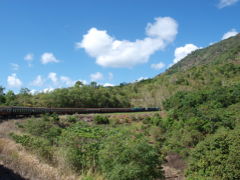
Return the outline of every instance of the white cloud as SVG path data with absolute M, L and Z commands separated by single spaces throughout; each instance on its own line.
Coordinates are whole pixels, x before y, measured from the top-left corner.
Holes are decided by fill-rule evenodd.
M 106 83 L 102 85 L 105 87 L 110 87 L 114 86 L 114 85 L 110 83 Z
M 83 41 L 76 43 L 76 48 L 83 48 L 88 54 L 96 59 L 96 63 L 101 66 L 106 67 L 116 67 L 114 68 L 123 67 L 132 67 L 135 65 L 148 62 L 150 56 L 159 50 L 163 50 L 166 46 L 174 40 L 177 34 L 178 25 L 176 21 L 172 18 L 168 17 L 157 17 L 154 23 L 148 23 L 146 29 L 146 33 L 147 37 L 141 40 L 137 40 L 133 42 L 126 40 L 118 40 L 108 34 L 107 31 L 101 30 L 96 29 L 98 28 L 91 28 L 88 33 L 83 36 Z
M 67 86 L 73 86 L 74 85 L 76 81 L 71 80 L 69 77 L 65 76 L 61 76 L 60 79 L 62 82 L 63 83 Z
M 9 64 L 11 65 L 12 70 L 16 71 L 19 70 L 19 65 L 14 63 Z
M 43 86 L 45 80 L 43 79 L 41 75 L 38 75 L 35 80 L 32 81 L 34 82 L 30 83 L 34 86 Z
M 104 77 L 102 73 L 98 72 L 95 73 L 90 75 L 91 79 L 91 81 L 98 81 L 103 79 Z
M 155 38 L 163 40 L 167 42 L 171 42 L 174 41 L 176 34 L 177 36 L 178 30 L 178 25 L 176 21 L 172 18 L 168 17 L 157 17 L 159 18 L 155 18 L 155 22 L 153 24 L 149 22 L 146 28 L 146 34 L 150 37 L 155 37 Z
M 151 64 L 151 68 L 157 70 L 161 69 L 165 67 L 165 64 L 162 62 L 157 63 L 159 64 Z
M 40 92 L 47 93 L 54 91 L 54 88 L 46 88 L 44 89 Z
M 109 72 L 108 75 L 108 79 L 111 81 L 113 78 L 114 77 L 113 73 Z
M 32 62 L 34 58 L 34 54 L 30 53 L 29 53 L 25 55 L 24 60 L 28 62 L 28 66 L 31 67 L 32 66 Z
M 31 53 L 29 53 L 25 55 L 24 60 L 29 61 L 33 61 L 34 57 L 35 56 Z
M 194 51 L 200 48 L 198 47 L 193 44 L 186 44 L 185 46 L 179 47 L 175 49 L 175 54 L 174 52 L 175 57 L 173 61 L 173 65 L 174 64 L 178 62 L 188 55 L 189 54 Z
M 57 63 L 61 60 L 59 60 L 55 57 L 53 53 L 44 53 L 43 55 L 42 53 L 41 60 L 42 64 L 55 63 Z
M 142 77 L 138 78 L 135 82 L 137 82 L 148 79 L 147 77 Z
M 231 30 L 224 34 L 222 38 L 222 40 L 224 40 L 237 35 L 238 33 L 236 29 L 231 29 Z
M 240 0 L 220 0 L 218 6 L 220 9 L 225 7 L 230 6 L 238 2 Z
M 56 73 L 52 72 L 50 73 L 49 73 L 48 77 L 55 85 L 58 81 L 58 78 Z
M 18 88 L 22 86 L 22 82 L 21 81 L 14 72 L 13 75 L 12 73 L 9 77 L 8 75 L 7 82 L 9 87 L 13 87 Z
M 38 93 L 38 91 L 34 89 L 32 89 L 31 91 L 30 89 L 30 94 L 34 95 Z
M 211 46 L 213 45 L 217 42 L 212 42 L 208 44 Z
M 54 83 L 54 85 L 59 87 L 59 88 L 67 86 L 70 87 L 68 86 L 73 86 L 78 80 L 73 80 L 69 77 L 65 76 L 58 76 L 57 73 L 53 72 L 52 72 L 48 74 L 48 78 Z M 87 81 L 83 80 L 79 80 L 80 81 L 84 84 L 87 84 Z M 99 73 L 94 74 L 96 75 L 95 79 L 96 78 L 100 78 L 101 77 L 96 77 L 98 76 L 102 76 L 97 74 Z

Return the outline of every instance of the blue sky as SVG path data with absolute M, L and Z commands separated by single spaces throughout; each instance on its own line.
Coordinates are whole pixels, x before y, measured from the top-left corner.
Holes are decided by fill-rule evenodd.
M 236 0 L 203 0 L 199 1 L 185 0 L 114 0 L 21 0 L 0 0 L 0 85 L 17 92 L 21 87 L 26 87 L 32 90 L 44 90 L 71 86 L 75 81 L 80 80 L 88 83 L 95 81 L 103 85 L 116 85 L 122 82 L 131 82 L 144 78 L 151 78 L 166 70 L 170 66 L 180 60 L 189 53 L 199 48 L 208 46 L 213 43 L 237 34 L 240 29 L 240 3 Z

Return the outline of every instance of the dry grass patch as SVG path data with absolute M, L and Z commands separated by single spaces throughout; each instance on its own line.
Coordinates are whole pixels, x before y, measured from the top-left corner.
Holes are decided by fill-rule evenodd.
M 76 176 L 72 175 L 73 176 L 69 176 L 65 175 L 64 171 L 60 171 L 60 170 L 42 162 L 39 159 L 25 151 L 21 146 L 10 140 L 1 138 L 0 141 L 0 156 L 1 164 L 19 174 L 23 177 L 28 179 L 41 180 L 72 180 L 81 179 Z
M 15 125 L 15 123 L 20 121 L 22 120 L 9 120 L 11 121 L 6 121 L 1 123 L 0 126 L 0 164 L 1 164 L 17 173 L 23 177 L 27 179 L 42 180 L 73 180 L 82 179 L 82 178 L 74 174 L 69 175 L 69 173 L 60 168 L 54 167 L 51 166 L 45 163 L 40 160 L 35 156 L 26 151 L 21 145 L 17 144 L 12 140 L 8 138 L 8 134 L 12 132 L 17 133 L 21 133 L 17 129 Z
M 9 120 L 7 121 L 8 120 L 1 122 L 0 125 L 0 138 L 8 138 L 9 133 L 13 132 L 18 133 L 19 133 L 19 131 L 16 126 L 16 123 L 22 121 L 20 120 Z

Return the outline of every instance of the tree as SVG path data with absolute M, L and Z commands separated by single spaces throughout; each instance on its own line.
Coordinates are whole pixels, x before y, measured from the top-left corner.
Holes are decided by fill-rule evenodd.
M 20 94 L 21 95 L 25 95 L 26 96 L 30 94 L 30 90 L 27 88 L 21 88 L 20 91 L 19 95 Z
M 31 100 L 31 96 L 32 96 L 29 89 L 27 88 L 21 88 L 20 90 L 20 94 L 19 92 L 18 97 L 19 105 L 24 106 L 31 106 L 32 104 Z
M 11 106 L 13 106 L 17 104 L 16 100 L 16 96 L 12 90 L 9 90 L 6 94 L 5 96 L 6 100 L 6 105 Z
M 94 82 L 94 81 L 90 83 L 90 86 L 95 88 L 98 87 L 97 82 Z
M 83 86 L 84 85 L 83 82 L 79 81 L 77 81 L 74 86 L 75 87 L 77 87 L 78 88 Z
M 149 144 L 147 139 L 141 134 L 133 133 L 129 131 L 122 130 L 118 130 L 104 140 L 103 144 L 100 149 L 99 156 L 99 163 L 103 172 L 109 180 L 128 180 L 133 179 L 144 180 L 163 179 L 163 173 L 161 167 L 163 161 L 159 152 L 157 146 L 151 145 Z
M 1 86 L 0 87 L 0 105 L 3 105 L 5 102 L 6 101 L 4 92 L 5 88 Z
M 240 147 L 240 127 L 233 130 L 219 129 L 217 133 L 208 137 L 203 141 L 199 143 L 196 147 L 191 153 L 190 162 L 188 166 L 187 176 L 191 179 L 216 179 L 231 180 L 240 179 L 240 155 L 239 151 Z

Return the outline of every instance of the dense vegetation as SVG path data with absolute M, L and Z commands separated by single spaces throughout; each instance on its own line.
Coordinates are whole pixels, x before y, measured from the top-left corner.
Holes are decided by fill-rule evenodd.
M 94 81 L 89 85 L 84 85 L 78 81 L 73 87 L 56 89 L 52 92 L 43 93 L 39 93 L 34 95 L 30 93 L 30 90 L 26 88 L 22 88 L 19 94 L 15 95 L 13 91 L 4 92 L 4 88 L 0 88 L 0 105 L 11 106 L 25 106 L 48 107 L 105 107 L 129 107 L 130 105 L 129 101 L 125 93 L 120 91 L 118 88 L 98 86 Z
M 153 144 L 150 144 L 150 137 L 146 136 L 141 129 L 133 126 L 120 125 L 99 125 L 99 121 L 93 124 L 82 122 L 84 121 L 76 121 L 76 117 L 72 116 L 60 119 L 57 115 L 46 115 L 39 119 L 32 118 L 18 125 L 22 130 L 22 134 L 11 134 L 11 137 L 18 143 L 22 144 L 25 148 L 34 153 L 46 161 L 55 165 L 55 166 L 59 165 L 63 166 L 62 168 L 74 170 L 76 173 L 83 174 L 89 171 L 102 174 L 105 177 L 110 180 L 129 180 L 131 179 L 148 180 L 159 178 L 163 179 L 163 175 L 161 167 L 163 160 L 157 145 Z M 95 119 L 102 119 L 106 120 L 106 117 L 97 116 Z
M 236 180 L 240 178 L 240 163 L 239 159 L 240 159 L 239 153 L 240 149 L 240 130 L 238 125 L 234 130 L 231 130 L 223 128 L 218 130 L 215 134 L 208 137 L 203 141 L 199 143 L 196 147 L 191 153 L 189 167 L 187 174 L 189 178 L 196 179 L 215 179 L 232 180 Z

